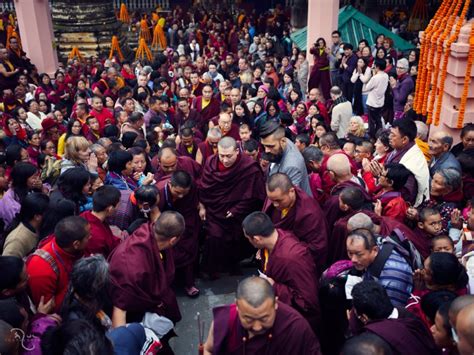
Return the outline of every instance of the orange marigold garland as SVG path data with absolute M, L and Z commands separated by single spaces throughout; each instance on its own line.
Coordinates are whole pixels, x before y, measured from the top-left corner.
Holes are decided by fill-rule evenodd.
M 157 23 L 154 30 L 153 38 L 151 46 L 152 49 L 165 49 L 167 46 L 166 36 L 165 35 L 162 26 L 158 23 Z
M 471 0 L 465 0 L 463 9 L 459 17 L 457 22 L 456 27 L 452 35 L 449 39 L 446 45 L 446 49 L 443 61 L 443 66 L 441 72 L 441 79 L 440 88 L 438 93 L 436 113 L 434 119 L 434 125 L 437 126 L 439 125 L 440 116 L 443 98 L 445 84 L 447 72 L 447 66 L 451 51 L 451 46 L 457 39 L 459 34 L 471 2 Z M 437 93 L 432 93 L 435 95 Z
M 152 54 L 146 43 L 145 39 L 143 38 L 141 38 L 139 43 L 139 47 L 137 48 L 136 55 L 136 59 L 144 59 L 145 57 L 149 60 L 151 61 L 152 59 Z
M 453 0 L 444 0 L 443 2 L 425 30 L 423 36 L 423 40 L 421 45 L 421 49 L 419 65 L 418 69 L 419 71 L 417 79 L 416 88 L 416 92 L 414 104 L 414 108 L 417 113 L 421 113 L 421 106 L 423 101 L 423 97 L 425 89 L 425 81 L 427 69 L 426 64 L 429 52 L 430 47 L 430 43 L 431 33 L 436 27 L 438 20 L 444 16 L 448 8 L 448 4 Z
M 117 35 L 112 37 L 111 47 L 109 55 L 109 59 L 112 59 L 115 53 L 117 55 L 120 61 L 123 61 L 124 59 L 123 53 L 122 53 L 118 39 Z
M 79 59 L 81 62 L 83 59 L 83 57 L 79 50 L 77 46 L 74 46 L 71 51 L 68 57 L 69 60 L 75 58 Z
M 148 23 L 146 18 L 145 18 L 140 21 L 140 37 L 144 39 L 145 39 L 145 41 L 149 42 L 151 38 L 150 30 L 148 26 Z
M 121 22 L 129 24 L 130 22 L 130 17 L 126 6 L 123 2 L 120 7 L 119 18 L 119 19 Z
M 436 36 L 437 38 L 435 63 L 434 64 L 432 81 L 433 83 L 430 90 L 429 100 L 427 112 L 427 124 L 431 124 L 434 107 L 436 95 L 439 79 L 439 72 L 441 60 L 443 52 L 443 46 L 447 37 L 450 34 L 456 18 L 456 16 L 459 12 L 463 0 L 457 0 L 452 2 L 452 4 L 447 13 L 452 15 L 446 17 L 441 23 L 440 29 L 437 31 Z M 441 36 L 439 36 L 439 32 L 443 32 Z
M 466 106 L 467 102 L 469 89 L 469 85 L 471 80 L 471 75 L 472 67 L 474 63 L 474 21 L 471 24 L 471 30 L 469 38 L 469 52 L 467 64 L 465 77 L 464 81 L 463 92 L 461 99 L 458 117 L 457 124 L 457 128 L 460 129 L 462 128 L 464 119 Z

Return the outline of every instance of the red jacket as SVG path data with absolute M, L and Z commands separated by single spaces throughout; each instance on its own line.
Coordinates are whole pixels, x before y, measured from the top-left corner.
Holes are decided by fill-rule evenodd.
M 109 255 L 113 250 L 121 241 L 120 239 L 116 237 L 112 232 L 108 223 L 107 222 L 103 222 L 93 215 L 91 211 L 86 211 L 81 214 L 81 217 L 85 218 L 89 222 L 90 228 L 90 238 L 86 247 L 85 252 L 86 256 L 93 254 L 101 254 L 107 259 Z
M 68 288 L 70 274 L 74 264 L 81 256 L 69 254 L 57 245 L 55 239 L 54 234 L 46 239 L 40 249 L 50 255 L 52 260 L 50 263 L 41 257 L 37 255 L 38 251 L 30 256 L 26 263 L 27 271 L 29 276 L 28 285 L 29 294 L 34 304 L 38 305 L 42 296 L 44 296 L 44 303 L 49 301 L 53 296 L 55 301 L 55 312 L 59 312 Z M 51 265 L 55 265 L 56 272 Z
M 104 108 L 101 112 L 96 111 L 95 109 L 91 110 L 90 114 L 95 117 L 96 117 L 99 123 L 100 128 L 101 132 L 105 127 L 107 125 L 115 125 L 116 123 L 115 119 L 113 115 L 108 109 Z

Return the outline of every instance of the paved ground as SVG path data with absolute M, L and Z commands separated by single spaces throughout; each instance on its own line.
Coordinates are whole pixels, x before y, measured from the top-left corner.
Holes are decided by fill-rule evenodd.
M 178 301 L 182 316 L 182 320 L 177 325 L 175 330 L 178 335 L 169 342 L 177 355 L 195 355 L 199 353 L 197 349 L 199 340 L 196 316 L 197 312 L 200 312 L 201 318 L 205 323 L 205 337 L 206 339 L 212 318 L 212 308 L 216 306 L 233 302 L 235 298 L 235 291 L 239 280 L 249 275 L 258 273 L 255 268 L 246 268 L 244 271 L 244 276 L 223 276 L 218 280 L 214 281 L 202 280 L 197 280 L 197 286 L 201 292 L 200 296 L 195 299 L 191 299 L 182 292 L 178 291 Z

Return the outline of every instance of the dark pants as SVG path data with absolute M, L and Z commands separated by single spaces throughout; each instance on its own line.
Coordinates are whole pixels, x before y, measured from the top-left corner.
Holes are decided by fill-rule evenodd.
M 354 88 L 354 84 L 350 81 L 350 77 L 349 79 L 346 83 L 346 81 L 343 82 L 343 86 L 342 88 L 344 97 L 352 104 Z
M 382 128 L 381 112 L 382 112 L 383 107 L 376 108 L 369 106 L 368 107 L 368 111 L 369 131 L 369 135 L 374 138 L 377 131 Z

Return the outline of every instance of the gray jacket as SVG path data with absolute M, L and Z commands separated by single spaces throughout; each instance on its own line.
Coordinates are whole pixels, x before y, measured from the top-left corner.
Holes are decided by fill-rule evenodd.
M 433 177 L 434 173 L 439 170 L 443 169 L 452 168 L 460 172 L 462 171 L 461 166 L 459 162 L 451 152 L 447 152 L 442 155 L 438 159 L 432 158 L 429 164 L 430 176 Z
M 293 142 L 286 138 L 287 143 L 281 160 L 279 164 L 273 163 L 270 165 L 269 176 L 270 176 L 276 173 L 283 173 L 287 175 L 290 179 L 294 185 L 299 187 L 303 190 L 310 196 L 312 196 L 312 194 L 309 183 L 309 180 L 305 163 L 303 157 Z

